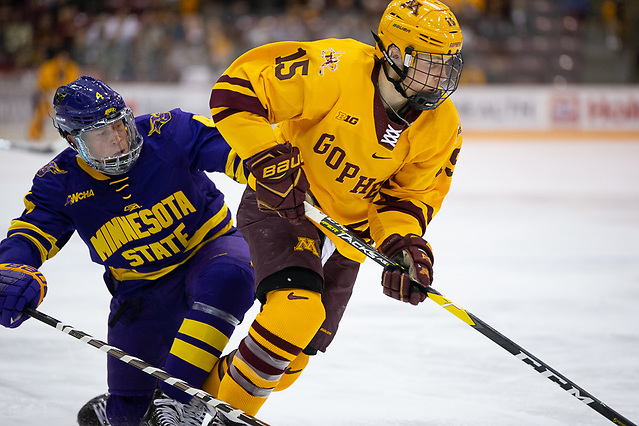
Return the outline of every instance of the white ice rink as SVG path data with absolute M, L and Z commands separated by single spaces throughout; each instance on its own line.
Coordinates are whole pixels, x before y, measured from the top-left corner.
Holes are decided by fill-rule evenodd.
M 635 423 L 639 421 L 639 141 L 593 141 L 493 142 L 466 137 L 449 196 L 426 234 L 436 256 L 434 287 Z M 294 388 L 272 396 L 257 417 L 275 426 L 391 425 L 474 426 L 591 426 L 613 424 L 433 302 L 428 300 L 416 308 L 382 296 L 379 281 L 381 268 L 368 261 L 363 265 L 354 295 L 339 332 L 328 352 L 314 358 Z M 68 426 L 74 424 L 77 411 L 89 398 L 106 391 L 105 354 L 32 318 L 16 330 L 0 329 L 0 426 Z M 87 250 L 76 236 L 55 258 L 41 267 L 49 283 L 49 293 L 39 309 L 104 341 L 109 296 L 101 280 L 101 268 L 90 263 Z M 22 212 L 22 198 L 30 186 L 32 175 L 52 156 L 15 151 L 0 151 L 0 231 L 3 237 L 11 219 Z M 219 174 L 213 178 L 227 194 L 228 204 L 235 210 L 241 188 Z M 254 307 L 228 347 L 236 346 L 256 312 Z

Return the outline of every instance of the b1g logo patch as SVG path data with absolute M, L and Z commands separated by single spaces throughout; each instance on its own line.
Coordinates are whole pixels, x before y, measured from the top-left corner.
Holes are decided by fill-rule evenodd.
M 358 117 L 352 116 L 345 113 L 341 111 L 339 111 L 335 118 L 338 120 L 343 121 L 350 124 L 355 125 L 358 123 L 359 119 Z

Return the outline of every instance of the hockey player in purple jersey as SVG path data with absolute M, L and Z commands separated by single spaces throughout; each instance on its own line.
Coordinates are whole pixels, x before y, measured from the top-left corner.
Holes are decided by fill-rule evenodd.
M 223 172 L 238 181 L 246 183 L 245 167 L 220 135 L 210 119 L 175 109 L 168 112 L 134 117 L 121 96 L 104 83 L 91 77 L 84 76 L 67 85 L 59 87 L 54 97 L 55 126 L 70 146 L 37 172 L 31 189 L 24 198 L 25 208 L 21 216 L 12 221 L 6 238 L 0 243 L 0 324 L 13 329 L 29 318 L 21 313 L 25 306 L 37 308 L 47 293 L 46 279 L 38 270 L 45 261 L 53 257 L 76 231 L 88 248 L 93 261 L 105 267 L 104 280 L 112 296 L 108 321 L 108 343 L 157 366 L 199 388 L 221 354 L 232 333 L 254 301 L 254 277 L 246 243 L 234 226 L 223 196 L 205 172 Z M 157 384 L 155 378 L 109 356 L 108 361 L 108 394 L 97 398 L 79 414 L 80 424 L 139 425 L 143 417 L 148 424 L 189 424 L 183 416 L 195 417 L 205 409 L 184 392 L 163 383 Z M 100 417 L 101 410 L 92 410 L 101 407 L 108 420 Z M 172 422 L 164 423 L 159 419 L 172 417 Z

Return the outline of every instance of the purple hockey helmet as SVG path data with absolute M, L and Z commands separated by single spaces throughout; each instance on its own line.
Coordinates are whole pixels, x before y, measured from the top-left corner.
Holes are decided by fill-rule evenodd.
M 128 172 L 139 156 L 143 140 L 136 127 L 132 111 L 125 103 L 122 96 L 103 82 L 90 76 L 83 76 L 73 82 L 59 87 L 54 95 L 53 104 L 55 113 L 54 125 L 62 136 L 80 156 L 95 170 L 111 175 L 118 175 Z M 72 136 L 73 142 L 69 141 L 68 135 Z

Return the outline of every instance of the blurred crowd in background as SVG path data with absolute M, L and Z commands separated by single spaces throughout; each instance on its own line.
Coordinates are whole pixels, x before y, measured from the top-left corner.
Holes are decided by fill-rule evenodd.
M 169 82 L 214 81 L 237 56 L 257 45 L 280 40 L 309 40 L 331 37 L 350 37 L 372 45 L 371 30 L 375 31 L 388 0 L 237 0 L 233 1 L 177 0 L 0 0 L 0 76 L 35 70 L 58 52 L 65 50 L 82 71 L 112 81 Z M 464 84 L 519 83 L 567 84 L 578 83 L 639 83 L 639 0 L 444 0 L 457 16 L 464 33 Z

